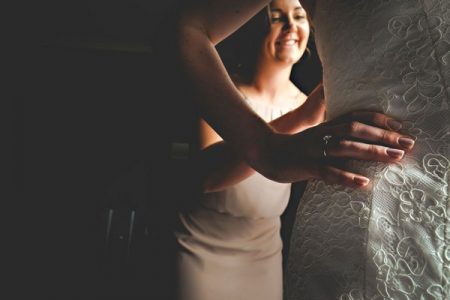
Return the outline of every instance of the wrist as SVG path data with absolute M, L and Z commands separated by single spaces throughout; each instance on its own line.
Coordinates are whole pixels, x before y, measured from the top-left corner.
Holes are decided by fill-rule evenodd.
M 275 141 L 278 134 L 272 127 L 265 123 L 258 132 L 258 134 L 254 134 L 251 139 L 249 139 L 244 150 L 244 159 L 250 166 L 261 174 L 265 175 L 270 171 L 272 163 L 271 162 L 271 156 L 273 145 Z

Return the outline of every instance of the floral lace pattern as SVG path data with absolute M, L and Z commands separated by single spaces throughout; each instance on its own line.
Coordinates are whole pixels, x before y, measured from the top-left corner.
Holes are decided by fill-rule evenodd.
M 318 0 L 313 18 L 316 26 L 316 39 L 324 70 L 324 83 L 328 114 L 331 118 L 355 109 L 378 109 L 404 121 L 402 132 L 417 137 L 415 148 L 399 164 L 387 164 L 351 161 L 347 167 L 372 178 L 372 186 L 364 191 L 329 185 L 321 181 L 314 181 L 309 184 L 299 206 L 291 240 L 290 256 L 285 276 L 285 295 L 288 300 L 299 299 L 409 299 L 413 300 L 450 299 L 450 208 L 449 204 L 450 146 L 450 0 Z

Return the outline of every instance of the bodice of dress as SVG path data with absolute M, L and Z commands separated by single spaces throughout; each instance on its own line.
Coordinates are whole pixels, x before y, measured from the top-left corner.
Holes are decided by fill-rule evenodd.
M 290 184 L 279 183 L 268 179 L 258 173 L 253 174 L 253 175 L 237 184 L 222 191 L 205 194 L 202 202 L 204 206 L 236 217 L 245 217 L 254 219 L 279 217 L 287 206 L 290 194 Z M 261 117 L 267 122 L 269 122 L 288 112 L 299 105 L 295 102 L 287 103 L 284 105 L 273 105 L 254 100 L 245 96 L 245 102 Z
M 336 185 L 332 186 L 320 181 L 310 182 L 299 206 L 291 240 L 290 256 L 286 273 L 286 298 L 292 299 L 450 299 L 450 218 L 449 195 L 450 156 L 450 0 L 317 0 L 314 21 L 316 43 L 323 66 L 325 96 L 327 100 L 327 115 L 331 119 L 349 111 L 358 109 L 382 111 L 403 121 L 403 132 L 417 138 L 414 149 L 398 164 L 388 164 L 352 161 L 347 164 L 348 168 L 370 177 L 373 181 L 367 190 L 353 190 Z
M 281 256 L 282 243 L 280 236 L 280 216 L 286 207 L 289 199 L 291 185 L 274 182 L 257 173 L 235 185 L 218 192 L 206 193 L 200 201 L 200 205 L 188 212 L 179 213 L 183 229 L 177 233 L 178 241 L 184 248 L 204 258 L 211 257 L 222 256 L 219 260 L 225 263 L 224 255 L 233 260 L 239 260 L 245 257 L 251 257 L 247 260 L 264 260 L 270 257 Z M 281 106 L 266 104 L 246 97 L 245 102 L 260 116 L 268 122 L 280 116 L 297 107 L 300 103 L 294 102 Z

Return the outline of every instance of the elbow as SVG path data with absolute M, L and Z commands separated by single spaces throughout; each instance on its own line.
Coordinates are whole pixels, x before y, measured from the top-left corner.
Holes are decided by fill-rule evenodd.
M 192 43 L 189 41 L 193 38 L 196 39 L 200 38 L 204 40 L 208 40 L 210 42 L 214 45 L 218 43 L 209 32 L 205 26 L 204 22 L 202 22 L 202 19 L 194 14 L 190 13 L 185 14 L 180 16 L 180 18 L 176 26 L 176 37 L 179 43 L 179 47 L 190 46 L 197 43 Z

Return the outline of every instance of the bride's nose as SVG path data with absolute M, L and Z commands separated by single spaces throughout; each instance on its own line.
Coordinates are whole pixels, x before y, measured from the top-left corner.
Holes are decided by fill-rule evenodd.
M 282 30 L 283 28 L 283 31 L 287 31 L 289 32 L 294 30 L 295 26 L 294 19 L 291 17 L 287 17 L 285 20 Z

